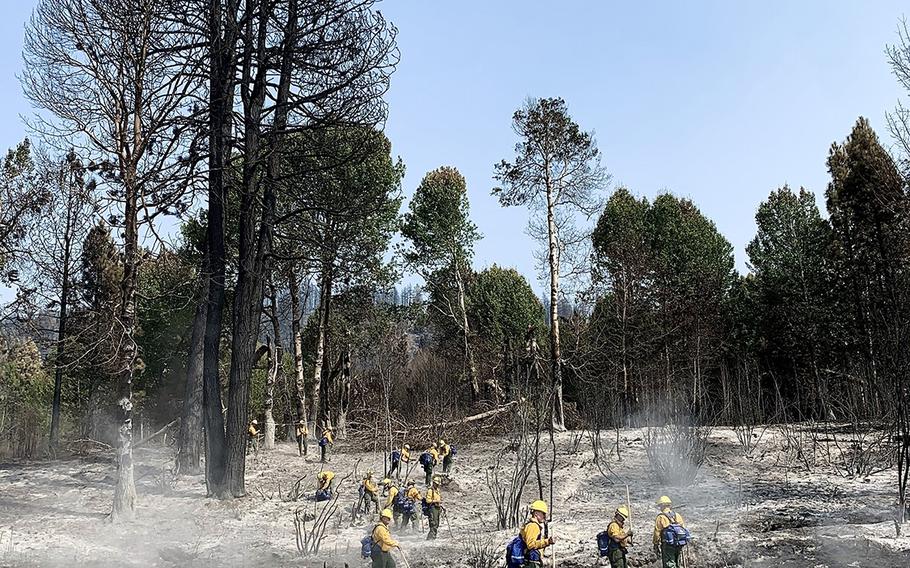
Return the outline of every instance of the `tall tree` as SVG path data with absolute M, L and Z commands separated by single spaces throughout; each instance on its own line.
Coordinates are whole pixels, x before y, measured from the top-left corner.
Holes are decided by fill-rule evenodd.
M 590 326 L 587 340 L 594 348 L 591 353 L 598 361 L 597 369 L 610 368 L 620 385 L 625 416 L 631 417 L 639 391 L 634 383 L 633 374 L 640 369 L 643 358 L 649 355 L 651 308 L 653 258 L 651 244 L 648 238 L 648 213 L 650 206 L 646 199 L 633 196 L 627 188 L 618 188 L 610 197 L 592 235 L 592 284 L 598 299 L 592 319 L 596 323 Z
M 49 442 L 50 451 L 55 452 L 59 439 L 63 380 L 67 365 L 69 321 L 70 311 L 75 301 L 74 287 L 78 276 L 82 245 L 92 224 L 90 219 L 96 214 L 97 202 L 93 193 L 94 182 L 86 183 L 84 168 L 73 152 L 69 152 L 62 160 L 40 155 L 36 165 L 38 174 L 35 183 L 41 187 L 37 191 L 48 195 L 48 200 L 41 210 L 43 222 L 30 224 L 24 237 L 20 253 L 15 256 L 13 261 L 19 272 L 17 302 L 25 304 L 38 326 L 38 337 L 51 330 L 44 329 L 44 317 L 48 310 L 56 311 L 53 348 L 54 374 L 54 385 Z
M 891 390 L 906 370 L 905 349 L 900 345 L 908 327 L 904 298 L 907 285 L 905 274 L 910 257 L 910 207 L 905 182 L 891 156 L 882 145 L 866 119 L 860 117 L 844 144 L 833 144 L 827 161 L 831 179 L 826 192 L 827 205 L 833 230 L 835 262 L 845 303 L 851 315 L 843 338 L 859 357 L 860 364 L 850 371 L 864 384 L 858 402 L 864 408 L 880 415 L 892 398 Z
M 470 218 L 465 178 L 454 167 L 441 167 L 427 174 L 415 192 L 403 221 L 402 234 L 409 246 L 404 250 L 404 259 L 425 281 L 433 300 L 430 308 L 450 320 L 459 331 L 464 359 L 464 375 L 470 390 L 472 400 L 476 401 L 480 398 L 481 392 L 471 339 L 471 332 L 466 305 L 466 281 L 472 272 L 471 263 L 474 242 L 481 238 Z M 493 397 L 496 393 L 494 389 L 487 394 Z
M 40 175 L 36 169 L 31 142 L 27 139 L 8 151 L 0 164 L 0 220 L 0 268 L 5 267 L 6 263 L 19 253 L 28 252 L 26 248 L 20 246 L 22 241 L 31 225 L 35 221 L 50 198 L 49 187 L 39 179 Z M 8 282 L 15 282 L 18 276 L 14 271 L 3 275 Z
M 306 399 L 310 407 L 309 420 L 323 427 L 329 415 L 340 415 L 333 407 L 338 401 L 325 397 L 326 393 L 337 392 L 331 384 L 324 384 L 324 378 L 331 378 L 327 356 L 331 350 L 328 333 L 331 324 L 332 300 L 339 286 L 386 286 L 391 275 L 383 257 L 397 227 L 400 204 L 400 183 L 404 170 L 402 163 L 391 156 L 391 144 L 382 133 L 371 128 L 355 127 L 337 127 L 302 133 L 287 139 L 285 162 L 282 167 L 291 186 L 282 186 L 278 209 L 277 236 L 282 248 L 282 260 L 298 264 L 318 276 L 319 286 L 313 376 Z
M 752 323 L 759 332 L 759 355 L 771 373 L 787 380 L 782 389 L 786 398 L 797 400 L 801 415 L 824 419 L 829 415 L 827 388 L 826 338 L 834 334 L 830 314 L 833 301 L 830 254 L 831 228 L 821 216 L 813 193 L 801 188 L 798 193 L 785 186 L 773 192 L 760 204 L 756 214 L 757 234 L 746 248 L 753 277 L 751 284 L 761 309 L 755 314 L 758 321 Z
M 177 8 L 170 0 L 41 0 L 26 30 L 24 49 L 25 68 L 22 79 L 26 96 L 51 117 L 34 125 L 47 135 L 71 139 L 90 162 L 88 169 L 97 171 L 112 200 L 113 216 L 123 232 L 123 269 L 119 323 L 121 330 L 118 353 L 120 429 L 117 447 L 117 476 L 112 513 L 113 520 L 133 518 L 136 500 L 132 455 L 132 382 L 138 366 L 136 302 L 140 225 L 151 227 L 159 215 L 180 209 L 187 174 L 194 161 L 184 154 L 189 148 L 185 116 L 190 112 L 188 95 L 197 86 L 192 79 L 195 59 L 174 60 L 173 48 L 190 43 L 172 17 Z
M 515 148 L 515 158 L 511 162 L 504 160 L 495 165 L 495 178 L 501 185 L 492 190 L 503 206 L 527 205 L 539 213 L 540 219 L 531 223 L 532 233 L 545 243 L 547 272 L 549 276 L 550 343 L 551 375 L 553 390 L 552 421 L 556 427 L 563 428 L 565 421 L 558 307 L 560 302 L 560 279 L 576 261 L 585 261 L 577 254 L 588 241 L 588 233 L 577 228 L 575 221 L 579 215 L 590 217 L 602 208 L 599 193 L 607 181 L 607 175 L 600 165 L 599 154 L 593 135 L 582 130 L 569 114 L 565 101 L 560 98 L 529 99 L 513 116 L 513 129 L 520 139 Z

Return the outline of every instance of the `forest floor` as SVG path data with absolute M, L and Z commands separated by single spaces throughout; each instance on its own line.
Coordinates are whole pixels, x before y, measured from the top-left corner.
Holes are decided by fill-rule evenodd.
M 551 533 L 560 538 L 555 550 L 558 567 L 597 567 L 595 534 L 605 529 L 614 508 L 624 502 L 628 483 L 637 542 L 630 554 L 634 565 L 655 566 L 649 539 L 657 496 L 670 494 L 694 535 L 687 566 L 896 567 L 910 567 L 910 525 L 904 525 L 900 538 L 894 521 L 896 478 L 894 469 L 862 478 L 843 478 L 831 466 L 819 465 L 810 470 L 786 449 L 785 438 L 775 427 L 762 432 L 751 455 L 745 457 L 733 431 L 717 427 L 710 434 L 706 460 L 694 484 L 679 489 L 652 481 L 641 429 L 620 430 L 621 459 L 610 464 L 616 477 L 607 478 L 593 465 L 590 439 L 576 432 L 558 433 Z M 172 460 L 167 448 L 140 449 L 135 453 L 139 497 L 137 521 L 118 527 L 107 522 L 115 474 L 108 456 L 49 462 L 0 464 L 0 567 L 52 566 L 145 567 L 189 567 L 368 566 L 359 556 L 359 541 L 374 521 L 370 517 L 351 523 L 351 508 L 357 497 L 355 475 L 339 483 L 339 512 L 329 527 L 319 555 L 301 559 L 296 549 L 294 510 L 315 511 L 313 501 L 288 501 L 298 479 L 309 497 L 320 464 L 312 451 L 309 459 L 298 458 L 295 445 L 280 442 L 276 450 L 248 457 L 246 498 L 223 502 L 207 498 L 202 476 L 176 478 L 170 471 Z M 452 530 L 443 521 L 438 540 L 427 544 L 423 534 L 396 534 L 412 568 L 444 566 L 496 566 L 482 561 L 484 553 L 502 558 L 504 547 L 516 531 L 495 529 L 495 512 L 486 483 L 486 472 L 499 455 L 511 460 L 507 438 L 488 438 L 460 444 L 451 483 L 442 491 Z M 349 444 L 339 443 L 329 465 L 341 478 L 355 470 L 382 470 L 383 455 L 359 452 Z M 532 501 L 537 491 L 537 479 L 532 473 L 523 501 Z M 549 457 L 540 465 L 548 477 Z M 422 471 L 414 474 L 422 489 Z

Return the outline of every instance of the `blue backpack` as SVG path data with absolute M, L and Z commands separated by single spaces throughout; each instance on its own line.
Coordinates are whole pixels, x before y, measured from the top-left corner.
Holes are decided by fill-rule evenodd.
M 331 492 L 328 490 L 324 490 L 320 489 L 316 491 L 315 498 L 316 502 L 326 501 L 331 499 Z
M 518 568 L 524 566 L 526 549 L 525 544 L 521 536 L 519 535 L 512 539 L 506 546 L 506 554 L 505 556 L 507 568 Z
M 607 557 L 610 553 L 614 547 L 612 545 L 612 540 L 609 536 L 607 531 L 603 531 L 596 535 L 596 539 L 600 557 Z
M 427 502 L 425 497 L 421 501 L 422 514 L 425 516 L 429 517 L 430 515 L 430 511 L 431 507 Z
M 400 462 L 401 454 L 399 451 L 395 450 L 391 452 L 391 460 L 392 464 L 396 464 Z
M 419 462 L 423 467 L 427 467 L 431 464 L 433 459 L 429 452 L 423 452 L 419 458 Z
M 453 445 L 451 445 L 450 448 L 450 453 L 451 457 L 455 457 L 457 454 L 457 448 Z
M 373 545 L 372 534 L 369 534 L 360 540 L 361 548 L 361 557 L 365 559 L 371 557 Z
M 328 438 L 326 437 L 322 437 L 319 442 L 319 446 L 322 447 L 324 447 L 328 445 Z
M 682 547 L 687 545 L 691 538 L 690 531 L 677 522 L 677 515 L 671 511 L 663 513 L 670 522 L 669 526 L 662 531 L 662 541 L 666 544 L 676 547 Z

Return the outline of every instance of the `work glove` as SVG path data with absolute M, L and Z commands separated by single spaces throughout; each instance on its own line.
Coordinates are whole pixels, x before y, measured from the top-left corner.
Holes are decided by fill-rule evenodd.
M 634 532 L 631 528 L 626 535 L 631 538 L 633 536 Z

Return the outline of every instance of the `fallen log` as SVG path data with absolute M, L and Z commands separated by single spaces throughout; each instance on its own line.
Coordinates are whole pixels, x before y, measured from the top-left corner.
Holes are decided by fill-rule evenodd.
M 157 431 L 149 436 L 141 440 L 132 446 L 135 448 L 141 446 L 157 437 L 165 432 L 172 426 L 178 422 L 181 419 L 178 417 L 173 420 Z
M 511 410 L 518 406 L 524 399 L 517 401 L 512 401 L 491 410 L 456 420 L 411 427 L 403 430 L 396 430 L 393 434 L 400 435 L 406 435 L 411 432 L 436 428 L 447 428 L 486 419 L 503 413 Z

